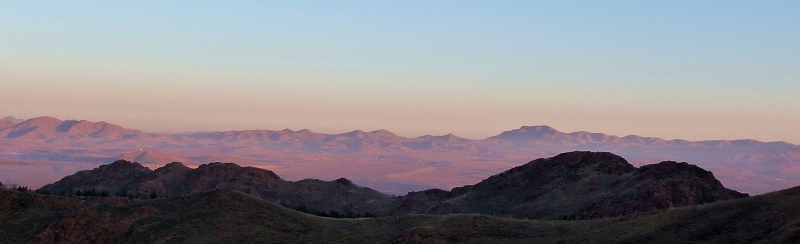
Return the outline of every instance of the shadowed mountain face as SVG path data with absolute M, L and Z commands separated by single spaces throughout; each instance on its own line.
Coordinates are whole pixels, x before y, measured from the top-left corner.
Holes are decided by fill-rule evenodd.
M 375 214 L 385 208 L 392 198 L 371 189 L 357 186 L 345 179 L 333 181 L 307 180 L 292 182 L 283 180 L 272 171 L 249 167 L 243 167 L 230 163 L 218 163 L 204 164 L 193 170 L 176 161 L 153 171 L 139 164 L 123 160 L 119 160 L 90 171 L 82 171 L 52 184 L 46 185 L 37 191 L 62 195 L 71 195 L 79 191 L 106 192 L 112 195 L 157 198 L 184 195 L 218 189 L 232 189 L 252 195 L 280 205 L 303 208 L 313 212 L 327 212 L 332 211 L 351 216 L 356 213 L 360 215 Z
M 493 176 L 477 184 L 455 188 L 449 192 L 433 192 L 413 193 L 399 199 L 399 211 L 421 212 L 441 214 L 448 213 L 471 213 L 475 212 L 522 218 L 549 219 L 589 219 L 623 215 L 671 207 L 696 205 L 725 200 L 747 197 L 746 194 L 727 189 L 709 172 L 693 165 L 668 161 L 636 168 L 619 156 L 609 153 L 581 152 L 572 152 L 545 159 L 538 159 Z
M 445 214 L 454 213 L 485 213 L 524 218 L 549 219 L 586 219 L 608 217 L 679 206 L 688 206 L 744 197 L 748 196 L 723 187 L 710 172 L 686 163 L 667 162 L 635 168 L 624 159 L 611 153 L 572 152 L 545 159 L 539 159 L 488 178 L 475 185 L 454 188 L 452 191 L 433 189 L 421 192 L 413 192 L 401 197 L 392 197 L 365 187 L 358 186 L 343 178 L 332 182 L 310 179 L 292 182 L 283 180 L 271 171 L 252 167 L 243 167 L 230 163 L 203 164 L 195 170 L 178 163 L 172 163 L 153 171 L 139 164 L 121 160 L 90 171 L 83 171 L 41 188 L 38 191 L 66 195 L 81 191 L 107 192 L 113 195 L 162 197 L 183 195 L 217 189 L 231 189 L 246 193 L 280 205 L 316 212 L 335 212 L 350 216 L 375 215 L 379 216 L 415 213 Z
M 697 206 L 668 209 L 604 219 L 576 221 L 545 221 L 502 218 L 485 214 L 411 215 L 343 220 L 313 216 L 276 205 L 240 192 L 229 190 L 216 190 L 163 199 L 147 200 L 107 197 L 60 197 L 0 189 L 0 238 L 7 243 L 315 243 L 319 242 L 344 243 L 797 243 L 800 239 L 800 187 L 773 193 Z

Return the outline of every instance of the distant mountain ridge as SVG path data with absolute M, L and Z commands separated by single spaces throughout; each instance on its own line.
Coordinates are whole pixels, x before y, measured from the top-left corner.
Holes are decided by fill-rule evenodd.
M 689 141 L 680 139 L 668 140 L 652 137 L 645 137 L 634 135 L 630 135 L 622 137 L 600 133 L 593 133 L 584 131 L 568 133 L 561 132 L 548 126 L 522 126 L 521 128 L 509 131 L 505 131 L 498 135 L 487 138 L 486 140 L 511 141 L 525 145 L 525 143 L 542 142 L 548 142 L 553 144 L 568 145 L 593 144 L 615 144 L 624 146 L 629 145 L 652 146 L 702 147 L 716 147 L 720 148 L 731 147 L 742 147 L 763 146 L 767 145 L 783 148 L 796 148 L 800 146 L 785 142 L 763 142 L 749 139 L 733 140 L 719 140 Z
M 552 219 L 589 219 L 623 215 L 672 207 L 697 205 L 716 201 L 743 198 L 749 195 L 727 189 L 709 172 L 695 166 L 684 163 L 666 162 L 636 168 L 619 156 L 609 153 L 583 152 L 572 152 L 545 159 L 538 159 L 486 179 L 477 184 L 454 188 L 450 191 L 431 189 L 421 192 L 413 192 L 401 197 L 393 197 L 365 187 L 361 187 L 344 178 L 331 181 L 309 179 L 292 182 L 283 180 L 272 171 L 228 163 L 204 164 L 194 170 L 176 161 L 153 171 L 137 163 L 122 160 L 88 171 L 82 171 L 40 188 L 37 192 L 67 195 L 90 191 L 126 196 L 150 196 L 154 197 L 177 196 L 217 189 L 231 189 L 250 194 L 276 204 L 316 212 L 334 212 L 352 216 L 378 216 L 412 214 L 490 213 L 521 218 Z
M 6 121 L 11 122 L 15 124 L 20 123 L 26 121 L 23 119 L 16 118 L 12 116 L 5 116 L 7 117 L 0 118 L 0 121 Z
M 108 140 L 143 138 L 155 136 L 155 134 L 146 133 L 136 130 L 128 129 L 112 124 L 105 122 L 93 122 L 82 120 L 68 120 L 64 121 L 51 117 L 37 117 L 15 124 L 0 131 L 0 137 L 12 139 L 37 139 L 48 140 L 64 138 L 66 139 L 89 138 Z
M 0 160 L 59 162 L 86 162 L 98 164 L 109 162 L 140 150 L 165 153 L 148 154 L 143 163 L 162 165 L 167 162 L 178 161 L 194 166 L 209 162 L 204 160 L 224 157 L 241 160 L 236 162 L 278 170 L 294 179 L 307 178 L 327 178 L 342 176 L 386 192 L 402 194 L 434 187 L 445 188 L 474 183 L 492 174 L 500 172 L 533 158 L 550 157 L 565 151 L 609 151 L 626 158 L 634 165 L 652 164 L 667 159 L 692 162 L 714 172 L 721 181 L 734 189 L 754 193 L 786 188 L 800 184 L 800 146 L 784 142 L 763 142 L 752 140 L 717 140 L 701 141 L 669 140 L 631 135 L 621 137 L 602 133 L 580 132 L 565 133 L 548 126 L 524 126 L 481 140 L 465 139 L 452 134 L 437 136 L 403 137 L 386 130 L 366 131 L 359 130 L 336 134 L 317 133 L 309 130 L 252 130 L 186 133 L 178 134 L 148 133 L 103 122 L 94 122 L 79 120 L 61 120 L 50 117 L 37 117 L 16 124 L 0 122 Z M 0 174 L 0 178 L 8 179 L 13 176 Z
M 438 136 L 428 135 L 412 138 L 403 137 L 386 130 L 379 130 L 367 132 L 359 130 L 337 134 L 325 134 L 313 132 L 307 129 L 295 131 L 289 129 L 277 130 L 252 130 L 180 133 L 176 134 L 148 133 L 111 124 L 103 121 L 97 122 L 82 120 L 67 120 L 63 121 L 49 116 L 44 116 L 21 121 L 10 126 L 4 123 L 5 129 L 0 131 L 0 136 L 11 139 L 25 137 L 29 133 L 40 139 L 48 139 L 65 135 L 79 137 L 89 137 L 103 140 L 108 139 L 143 139 L 147 137 L 167 136 L 177 140 L 185 140 L 189 138 L 225 142 L 230 142 L 242 140 L 251 141 L 297 142 L 305 140 L 333 141 L 348 139 L 377 140 L 402 142 L 418 140 L 426 140 L 440 142 L 494 141 L 506 141 L 518 143 L 545 142 L 556 144 L 571 144 L 575 145 L 588 143 L 661 145 L 687 146 L 726 147 L 743 147 L 764 145 L 786 147 L 800 147 L 787 142 L 763 142 L 749 139 L 735 140 L 710 140 L 704 141 L 668 140 L 652 137 L 646 137 L 631 135 L 622 137 L 600 133 L 593 133 L 584 131 L 568 133 L 561 132 L 549 126 L 544 125 L 536 126 L 523 126 L 518 129 L 506 131 L 482 140 L 465 139 L 452 134 Z M 7 117 L 1 121 L 13 122 L 13 117 Z

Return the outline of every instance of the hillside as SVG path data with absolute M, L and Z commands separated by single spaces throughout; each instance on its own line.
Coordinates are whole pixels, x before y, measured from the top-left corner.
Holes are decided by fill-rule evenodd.
M 348 180 L 343 178 L 335 181 L 305 180 L 293 182 L 284 180 L 271 171 L 252 167 L 243 167 L 230 163 L 218 163 L 204 164 L 193 170 L 176 161 L 155 170 L 151 170 L 137 163 L 119 160 L 111 164 L 102 166 L 90 171 L 82 171 L 54 183 L 43 186 L 37 192 L 61 195 L 73 195 L 88 191 L 103 192 L 116 196 L 128 196 L 138 198 L 161 198 L 173 196 L 180 196 L 217 189 L 230 189 L 246 193 L 280 205 L 302 208 L 312 212 L 329 212 L 334 211 L 349 216 L 359 216 L 377 214 L 385 209 L 391 197 L 368 188 L 356 186 Z
M 116 125 L 105 122 L 92 122 L 84 120 L 69 120 L 63 121 L 56 118 L 45 116 L 31 119 L 17 123 L 0 132 L 0 137 L 12 139 L 41 139 L 45 140 L 64 139 L 72 139 L 72 140 L 89 138 L 108 141 L 113 140 L 141 138 L 154 136 L 154 134 L 149 134 L 136 130 L 127 129 Z
M 333 181 L 309 179 L 297 181 L 285 181 L 272 171 L 251 167 L 243 167 L 230 163 L 201 164 L 196 170 L 175 162 L 153 171 L 137 163 L 122 160 L 87 171 L 82 171 L 39 189 L 38 192 L 68 195 L 89 191 L 106 192 L 110 195 L 160 198 L 183 195 L 217 189 L 230 189 L 250 194 L 276 204 L 319 213 L 334 212 L 348 216 L 420 214 L 485 213 L 522 218 L 549 219 L 588 219 L 622 215 L 679 206 L 689 206 L 748 196 L 726 188 L 709 172 L 698 167 L 684 163 L 667 162 L 635 168 L 624 159 L 611 153 L 571 152 L 544 159 L 539 159 L 488 178 L 477 184 L 454 188 L 450 191 L 435 189 L 419 192 L 413 192 L 401 197 L 393 197 L 368 188 L 359 186 L 344 178 Z
M 674 208 L 611 218 L 576 221 L 547 221 L 512 219 L 480 214 L 422 215 L 360 219 L 331 219 L 300 213 L 239 192 L 228 190 L 216 190 L 157 200 L 135 200 L 111 197 L 68 197 L 41 195 L 35 193 L 0 190 L 0 243 L 196 243 L 200 242 L 223 243 L 292 243 L 303 242 L 362 243 L 637 243 L 795 243 L 800 240 L 800 187 L 762 195 L 689 207 Z
M 418 212 L 440 214 L 465 213 L 484 213 L 521 218 L 548 219 L 590 219 L 624 215 L 672 207 L 698 205 L 723 200 L 742 198 L 749 195 L 727 189 L 709 172 L 693 165 L 668 161 L 636 168 L 621 157 L 610 153 L 596 152 L 571 152 L 561 154 L 551 158 L 538 159 L 493 176 L 476 184 L 455 188 L 449 192 L 431 190 L 420 193 L 412 193 L 395 201 L 399 212 Z

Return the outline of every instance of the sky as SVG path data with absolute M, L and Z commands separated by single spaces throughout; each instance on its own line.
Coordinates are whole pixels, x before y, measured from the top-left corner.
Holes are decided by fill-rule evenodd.
M 325 133 L 385 129 L 406 137 L 452 133 L 466 138 L 481 139 L 525 125 L 548 125 L 564 132 L 589 131 L 625 136 L 630 134 L 688 140 L 751 139 L 800 143 L 800 13 L 800 1 L 134 1 L 0 1 L 0 116 L 27 118 L 42 116 L 107 122 L 150 132 L 174 132 L 255 129 L 305 129 Z

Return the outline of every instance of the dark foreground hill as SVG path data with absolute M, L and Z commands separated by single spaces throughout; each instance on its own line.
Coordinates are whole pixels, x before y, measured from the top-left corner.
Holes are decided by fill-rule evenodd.
M 599 152 L 569 152 L 550 158 L 535 160 L 484 180 L 477 184 L 454 188 L 450 191 L 435 189 L 419 192 L 413 192 L 401 197 L 392 197 L 365 187 L 360 187 L 343 178 L 335 181 L 305 180 L 293 182 L 283 180 L 271 171 L 252 167 L 242 167 L 229 163 L 211 163 L 192 169 L 178 163 L 169 164 L 154 171 L 135 163 L 122 160 L 88 171 L 82 171 L 39 189 L 40 193 L 63 195 L 104 192 L 110 195 L 157 198 L 184 195 L 216 189 L 230 189 L 246 193 L 276 204 L 316 213 L 333 213 L 337 216 L 353 217 L 364 216 L 392 216 L 423 213 L 430 214 L 483 213 L 520 218 L 576 220 L 626 215 L 672 207 L 698 205 L 717 201 L 741 198 L 748 195 L 725 188 L 710 172 L 693 165 L 668 161 L 636 168 L 617 155 Z
M 61 195 L 80 195 L 90 191 L 91 195 L 106 194 L 113 196 L 125 196 L 137 198 L 160 198 L 184 195 L 218 189 L 232 189 L 255 196 L 276 204 L 304 209 L 311 212 L 324 213 L 332 212 L 345 216 L 370 216 L 378 214 L 385 209 L 392 200 L 392 197 L 368 188 L 358 186 L 344 178 L 333 181 L 325 181 L 310 179 L 293 182 L 284 180 L 271 171 L 252 167 L 243 167 L 230 163 L 217 163 L 205 164 L 193 169 L 176 162 L 164 166 L 153 171 L 139 164 L 123 160 L 88 171 L 82 171 L 66 177 L 55 183 L 43 186 L 37 192 Z
M 437 214 L 468 213 L 484 213 L 522 218 L 575 220 L 618 216 L 678 206 L 689 206 L 745 197 L 749 195 L 726 189 L 710 172 L 693 165 L 668 161 L 636 168 L 621 157 L 610 153 L 594 152 L 573 152 L 561 154 L 552 158 L 538 159 L 493 176 L 477 184 L 456 188 L 451 191 L 431 190 L 420 192 L 413 192 L 395 202 L 395 211 L 400 213 L 419 212 Z
M 279 206 L 247 194 L 230 190 L 215 190 L 162 199 L 144 200 L 110 197 L 94 197 L 56 196 L 6 190 L 0 190 L 0 243 L 300 243 L 688 243 L 693 242 L 716 243 L 797 243 L 800 239 L 800 187 L 773 193 L 697 206 L 673 208 L 611 218 L 576 221 L 548 221 L 515 219 L 489 216 L 484 214 L 410 215 L 376 218 L 336 219 L 313 216 Z

